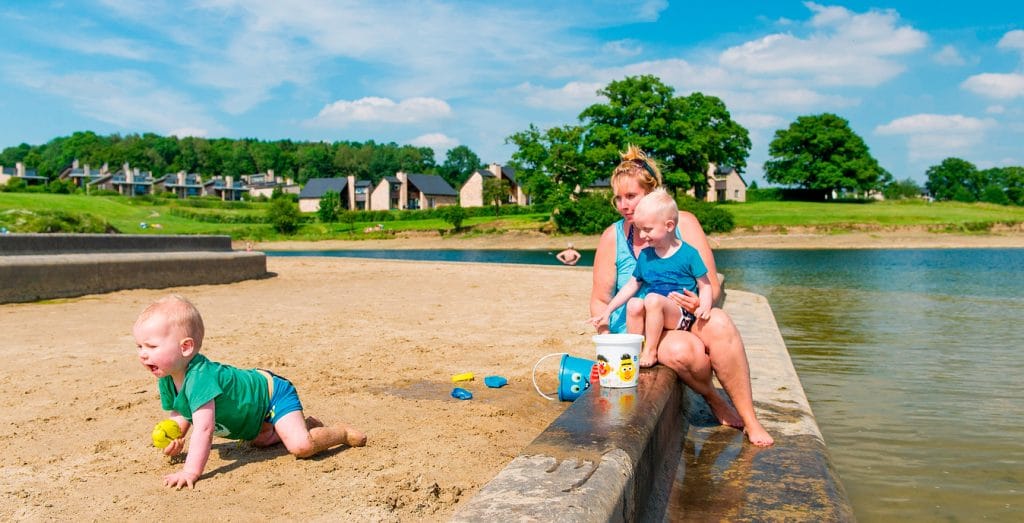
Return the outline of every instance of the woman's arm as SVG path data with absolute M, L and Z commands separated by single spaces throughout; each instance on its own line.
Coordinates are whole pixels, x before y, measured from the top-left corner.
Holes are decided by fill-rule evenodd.
M 590 316 L 596 316 L 603 314 L 608 304 L 612 300 L 617 274 L 615 265 L 616 253 L 616 239 L 615 224 L 605 230 L 600 239 L 595 255 L 593 270 L 593 279 L 590 303 Z M 598 333 L 608 332 L 608 324 L 598 325 Z
M 680 210 L 678 227 L 683 240 L 687 243 L 696 248 L 708 271 L 707 276 L 711 284 L 712 296 L 712 303 L 718 304 L 721 294 L 721 286 L 713 253 L 707 238 L 697 218 L 691 213 Z

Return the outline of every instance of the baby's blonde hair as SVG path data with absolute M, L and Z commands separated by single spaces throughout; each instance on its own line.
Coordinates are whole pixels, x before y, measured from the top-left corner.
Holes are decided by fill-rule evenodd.
M 670 220 L 674 222 L 678 222 L 678 206 L 674 198 L 663 188 L 659 187 L 643 197 L 637 204 L 634 213 L 649 213 L 658 218 L 666 221 Z
M 187 299 L 181 295 L 171 294 L 157 300 L 142 311 L 136 321 L 136 325 L 154 316 L 160 315 L 170 324 L 183 330 L 194 342 L 196 352 L 201 348 L 205 332 L 204 323 L 201 315 L 197 308 Z
M 626 178 L 635 178 L 643 189 L 649 193 L 662 185 L 662 176 L 659 168 L 654 160 L 650 158 L 637 146 L 633 144 L 628 144 L 626 152 L 620 153 L 621 161 L 611 174 L 610 185 L 614 188 Z

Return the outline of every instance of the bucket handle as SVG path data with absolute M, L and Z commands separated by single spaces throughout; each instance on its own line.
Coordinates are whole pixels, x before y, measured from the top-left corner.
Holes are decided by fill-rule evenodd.
M 540 389 L 536 379 L 536 371 L 541 362 L 548 358 L 552 356 L 563 356 L 569 353 L 552 353 L 544 356 L 539 359 L 535 364 L 533 368 L 532 374 L 532 378 L 533 384 L 537 392 L 543 397 L 548 400 L 556 400 L 556 397 L 551 397 L 542 392 Z

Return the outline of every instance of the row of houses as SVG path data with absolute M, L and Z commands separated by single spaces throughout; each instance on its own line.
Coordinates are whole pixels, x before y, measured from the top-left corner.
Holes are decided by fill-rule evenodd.
M 342 208 L 353 210 L 430 209 L 457 204 L 463 207 L 480 207 L 485 205 L 484 196 L 485 181 L 489 179 L 505 180 L 509 189 L 505 204 L 529 205 L 530 200 L 516 180 L 514 169 L 493 163 L 486 169 L 476 169 L 458 191 L 440 176 L 435 175 L 399 172 L 392 176 L 386 176 L 375 185 L 366 180 L 357 180 L 352 176 L 340 178 L 311 178 L 298 195 L 299 209 L 303 212 L 315 212 L 319 207 L 320 201 L 329 190 L 340 195 Z
M 484 188 L 487 180 L 503 180 L 509 189 L 505 204 L 530 205 L 530 199 L 516 179 L 514 169 L 494 163 L 483 169 L 475 170 L 458 191 L 438 175 L 398 172 L 393 176 L 386 176 L 377 184 L 351 176 L 338 178 L 312 178 L 301 188 L 289 178 L 275 176 L 273 171 L 240 176 L 237 181 L 231 176 L 213 176 L 205 179 L 200 174 L 181 171 L 157 177 L 150 172 L 131 167 L 126 162 L 117 172 L 111 172 L 106 164 L 93 172 L 88 164 L 80 165 L 77 160 L 59 174 L 59 179 L 68 181 L 86 191 L 107 190 L 128 196 L 133 196 L 171 192 L 182 198 L 212 195 L 226 201 L 238 201 L 247 197 L 270 196 L 276 188 L 287 194 L 297 194 L 300 212 L 315 212 L 326 192 L 338 193 L 343 208 L 353 210 L 429 209 L 458 204 L 464 207 L 480 207 L 485 205 Z M 700 196 L 709 201 L 745 201 L 746 183 L 735 169 L 709 164 L 707 192 Z M 46 178 L 37 175 L 19 163 L 13 169 L 0 166 L 0 186 L 13 177 L 20 177 L 29 185 L 46 183 Z M 588 190 L 608 188 L 608 179 L 595 182 Z

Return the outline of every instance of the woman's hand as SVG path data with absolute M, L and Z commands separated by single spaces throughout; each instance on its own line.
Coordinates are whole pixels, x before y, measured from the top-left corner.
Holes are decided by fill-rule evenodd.
M 699 298 L 697 294 L 689 290 L 684 289 L 683 293 L 675 292 L 669 293 L 668 298 L 678 305 L 692 314 L 696 311 L 700 304 Z

